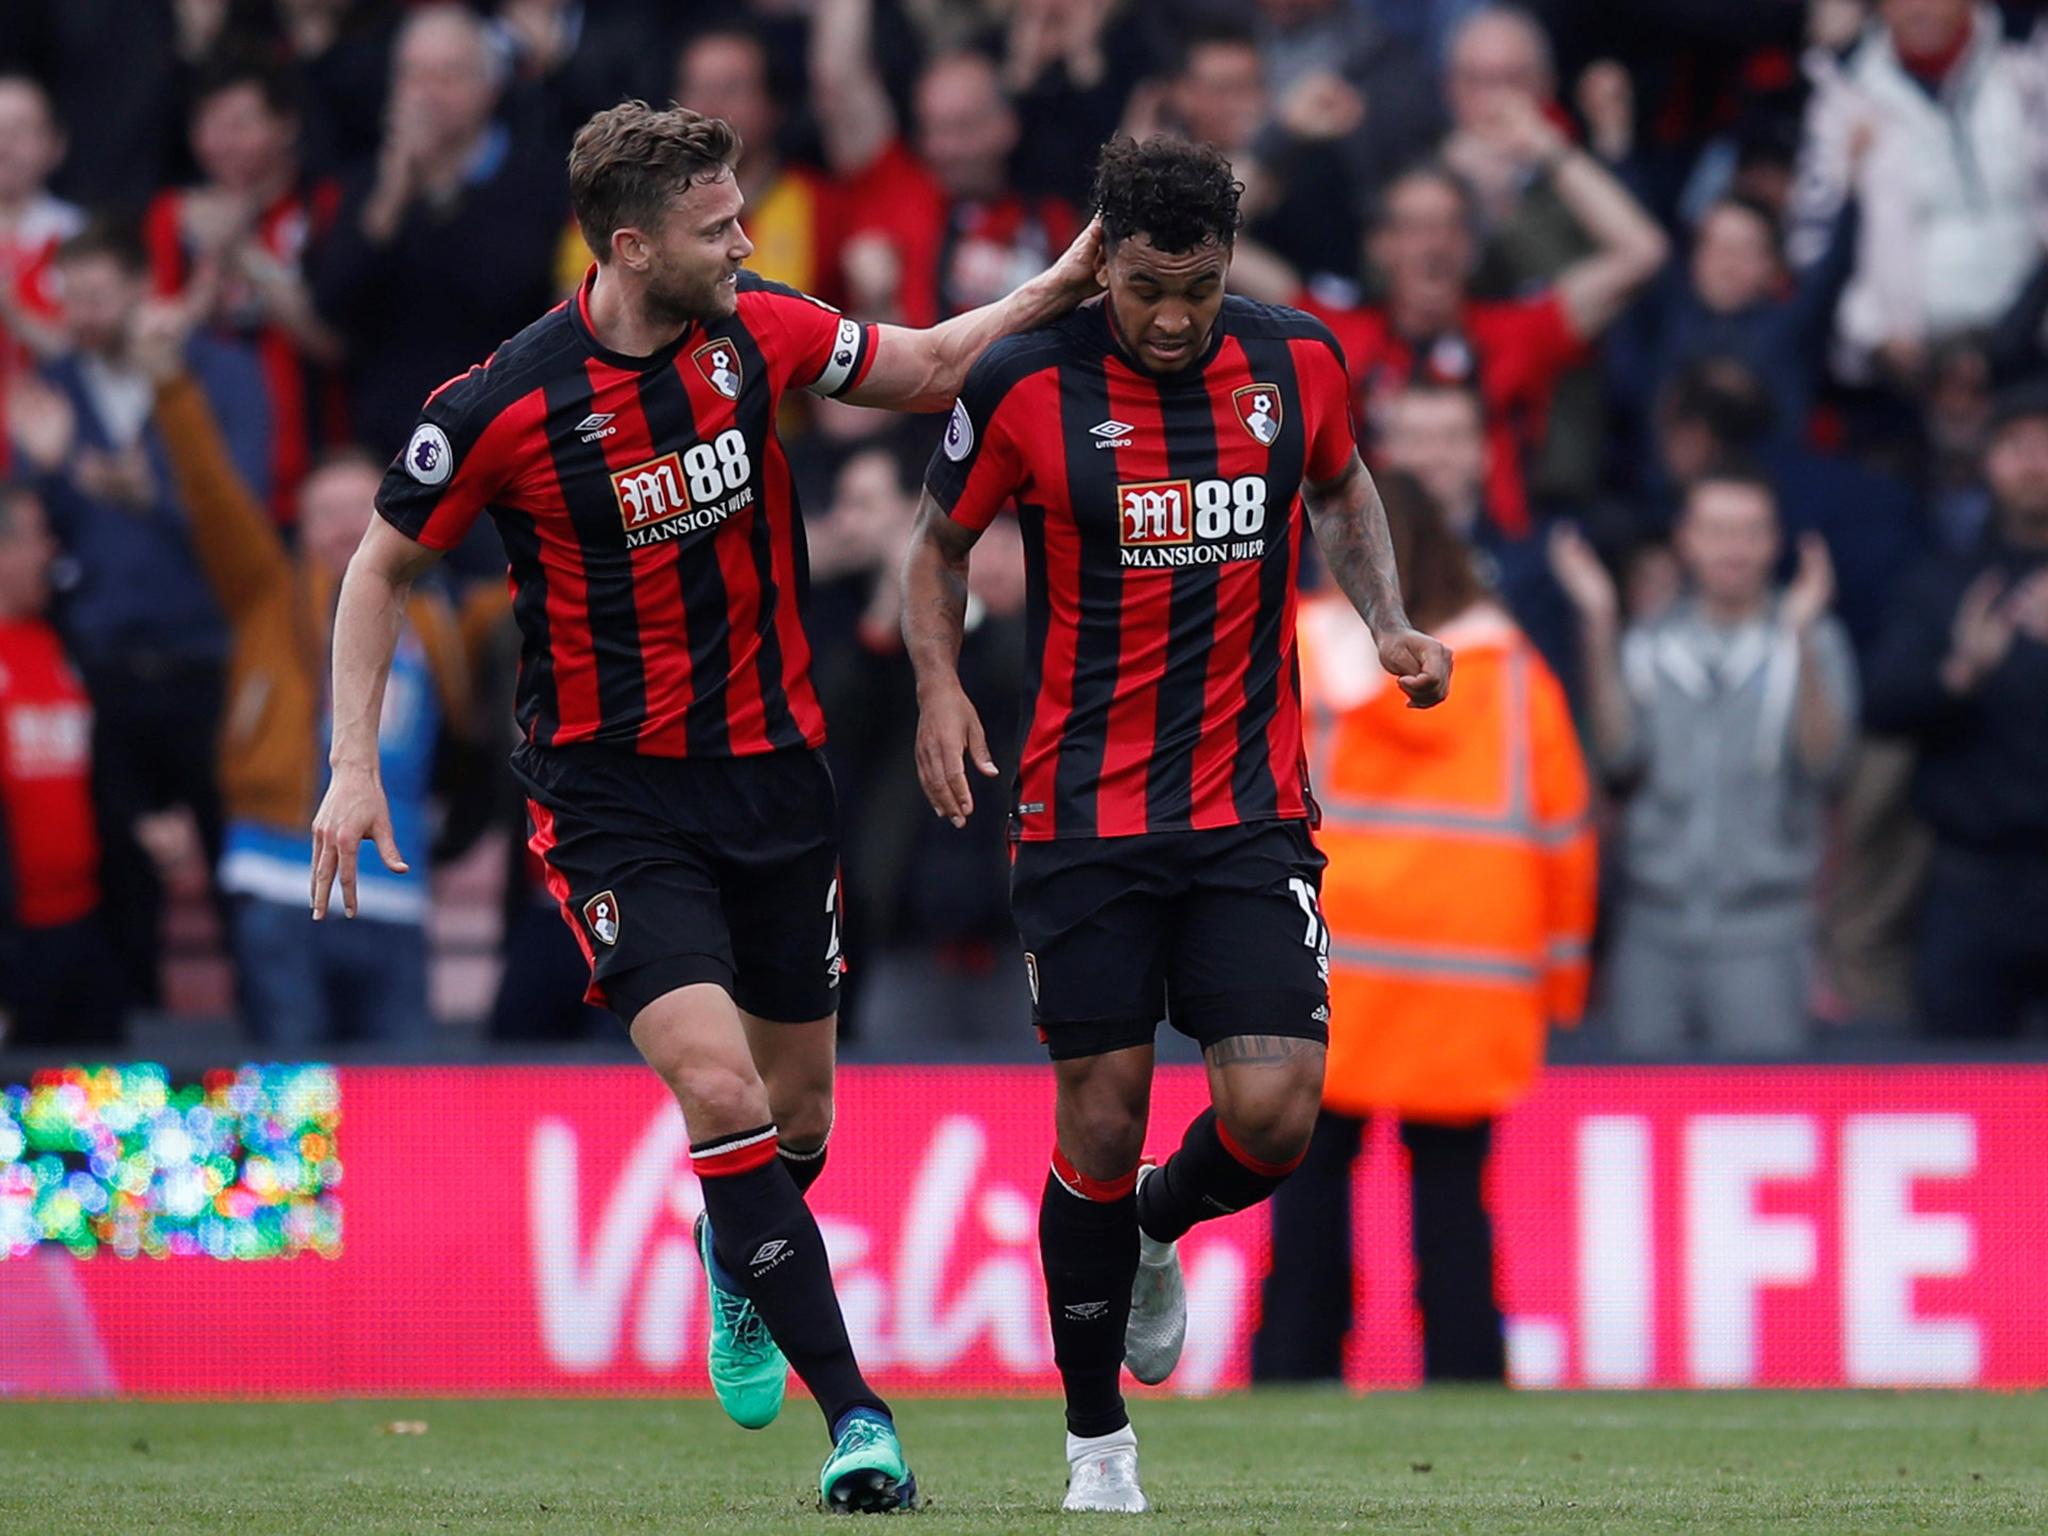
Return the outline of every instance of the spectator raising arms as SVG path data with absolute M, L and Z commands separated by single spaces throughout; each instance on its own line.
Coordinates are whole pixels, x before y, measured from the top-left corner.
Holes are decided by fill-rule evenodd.
M 1055 197 L 1026 197 L 1012 186 L 1009 163 L 1020 133 L 1016 112 L 1002 91 L 998 66 L 981 53 L 941 54 L 919 74 L 914 94 L 915 153 L 898 132 L 893 108 L 873 65 L 871 51 L 872 0 L 822 0 L 813 34 L 812 67 L 814 97 L 832 163 L 845 185 L 848 242 L 842 256 L 844 293 L 853 310 L 866 316 L 920 328 L 1004 297 L 1050 264 L 1081 226 L 1072 209 Z
M 226 616 L 231 636 L 220 774 L 226 817 L 225 851 L 217 877 L 230 907 L 230 939 L 238 965 L 244 1027 L 251 1041 L 298 1054 L 350 1038 L 417 1046 L 428 1027 L 424 873 L 365 868 L 358 887 L 360 925 L 313 924 L 305 917 L 304 881 L 312 850 L 308 826 L 324 780 L 325 747 L 332 730 L 326 682 L 332 617 L 342 575 L 370 520 L 383 463 L 359 452 L 345 452 L 317 464 L 305 482 L 299 558 L 294 559 L 234 466 L 205 395 L 186 370 L 180 330 L 190 317 L 165 304 L 138 317 L 136 353 L 156 388 L 155 411 L 200 562 Z M 407 600 L 378 735 L 379 770 L 398 835 L 421 854 L 428 847 L 428 796 L 437 739 L 445 728 L 466 726 L 470 687 L 452 612 L 437 590 L 422 587 Z
M 1355 308 L 1323 307 L 1297 290 L 1257 294 L 1277 302 L 1301 302 L 1332 326 L 1347 359 L 1365 436 L 1374 438 L 1384 400 L 1421 381 L 1475 386 L 1487 409 L 1489 444 L 1488 510 L 1505 530 L 1518 535 L 1529 528 L 1530 513 L 1523 473 L 1525 456 L 1541 441 L 1552 387 L 1665 263 L 1669 243 L 1654 221 L 1595 160 L 1572 146 L 1529 97 L 1520 97 L 1496 116 L 1504 146 L 1530 167 L 1548 167 L 1559 195 L 1598 245 L 1595 254 L 1567 268 L 1554 285 L 1529 298 L 1505 302 L 1474 301 L 1468 287 L 1476 257 L 1472 206 L 1464 184 L 1444 168 L 1426 166 L 1399 177 L 1387 190 L 1369 252 L 1388 280 L 1384 304 Z
M 1724 358 L 1741 363 L 1760 381 L 1767 399 L 1774 443 L 1790 449 L 1802 444 L 1835 310 L 1853 259 L 1858 204 L 1851 198 L 1839 212 L 1834 239 L 1822 259 L 1788 281 L 1777 216 L 1761 202 L 1731 194 L 1711 204 L 1694 235 L 1690 260 L 1669 270 L 1654 296 L 1636 308 L 1637 323 L 1618 326 L 1609 366 L 1620 408 L 1639 413 L 1649 410 L 1692 365 Z
M 548 300 L 554 248 L 567 198 L 564 171 L 555 147 L 525 143 L 497 116 L 504 66 L 481 22 L 462 6 L 426 5 L 411 14 L 397 44 L 385 137 L 372 176 L 348 192 L 330 238 L 315 259 L 315 293 L 321 317 L 350 339 L 350 417 L 361 441 L 379 456 L 394 453 L 411 429 L 416 401 L 468 366 Z
M 1811 534 L 1800 542 L 1798 575 L 1782 594 L 1770 585 L 1781 542 L 1775 496 L 1768 482 L 1741 465 L 1723 465 L 1692 482 L 1676 531 L 1676 548 L 1693 590 L 1664 616 L 1620 633 L 1614 585 L 1582 538 L 1562 526 L 1552 536 L 1553 567 L 1580 614 L 1595 755 L 1608 779 L 1629 793 L 1607 1004 L 1618 1042 L 1631 1056 L 1675 1056 L 1701 1045 L 1722 1055 L 1787 1055 L 1801 1050 L 1808 1040 L 1808 984 L 1824 797 L 1847 765 L 1855 715 L 1854 667 L 1846 635 L 1828 612 L 1834 584 L 1824 542 Z
M 205 179 L 200 185 L 163 192 L 153 201 L 144 227 L 156 293 L 167 298 L 192 290 L 211 327 L 253 349 L 263 368 L 273 415 L 272 510 L 281 523 L 291 522 L 299 488 L 319 445 L 344 436 L 341 380 L 331 367 L 342 355 L 341 339 L 316 313 L 303 270 L 308 248 L 332 226 L 340 196 L 334 182 L 303 178 L 298 161 L 299 109 L 292 85 L 277 69 L 255 60 L 229 58 L 213 66 L 194 87 L 190 121 L 193 152 Z

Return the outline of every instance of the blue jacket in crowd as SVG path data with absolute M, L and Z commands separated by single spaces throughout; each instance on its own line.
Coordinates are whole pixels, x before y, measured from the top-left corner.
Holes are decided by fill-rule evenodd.
M 53 527 L 71 565 L 58 615 L 69 644 L 81 660 L 139 650 L 188 661 L 226 655 L 226 628 L 190 542 L 187 514 L 179 501 L 172 470 L 152 415 L 140 438 L 157 495 L 150 506 L 135 508 L 94 498 L 62 470 L 43 484 Z M 246 350 L 202 336 L 188 343 L 188 368 L 204 389 L 238 468 L 261 499 L 269 497 L 270 413 L 259 364 Z M 95 406 L 82 359 L 74 354 L 48 365 L 44 377 L 70 400 L 77 419 L 75 451 L 112 451 L 113 435 Z

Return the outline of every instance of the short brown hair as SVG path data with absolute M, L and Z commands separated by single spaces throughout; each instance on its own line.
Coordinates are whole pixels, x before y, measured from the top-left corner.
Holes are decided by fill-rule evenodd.
M 727 122 L 679 106 L 659 110 L 640 100 L 629 100 L 595 115 L 576 135 L 569 158 L 571 204 L 581 232 L 599 262 L 609 260 L 611 236 L 620 228 L 656 224 L 669 203 L 699 181 L 714 181 L 729 173 L 742 151 L 740 138 Z

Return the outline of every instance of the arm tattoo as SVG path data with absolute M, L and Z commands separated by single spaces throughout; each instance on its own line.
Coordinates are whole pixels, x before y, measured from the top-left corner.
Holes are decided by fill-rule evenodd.
M 969 554 L 979 535 L 948 518 L 926 492 L 903 573 L 902 624 L 906 647 L 921 682 L 928 673 L 943 673 L 956 667 L 964 632 L 968 592 L 967 573 Z
M 1306 488 L 1310 519 L 1325 562 L 1338 585 L 1376 636 L 1410 627 L 1401 599 L 1398 576 L 1383 502 L 1369 472 L 1354 453 L 1346 472 L 1325 486 Z
M 1306 1053 L 1325 1049 L 1317 1042 L 1301 1037 L 1265 1035 L 1243 1035 L 1226 1037 L 1207 1048 L 1204 1054 L 1209 1064 L 1217 1066 L 1232 1065 L 1272 1066 L 1285 1064 Z

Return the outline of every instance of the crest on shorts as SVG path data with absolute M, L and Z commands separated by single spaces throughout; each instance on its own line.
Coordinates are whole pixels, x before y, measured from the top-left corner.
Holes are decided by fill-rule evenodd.
M 1262 446 L 1270 447 L 1277 438 L 1281 425 L 1283 410 L 1280 393 L 1274 385 L 1256 382 L 1235 390 L 1232 399 L 1236 415 L 1253 439 Z
M 698 347 L 692 354 L 696 366 L 712 387 L 729 400 L 738 400 L 742 384 L 742 364 L 735 345 L 729 340 L 713 340 Z
M 606 890 L 595 895 L 585 902 L 582 909 L 585 922 L 594 937 L 607 946 L 614 946 L 618 939 L 620 919 L 617 899 L 612 891 Z

